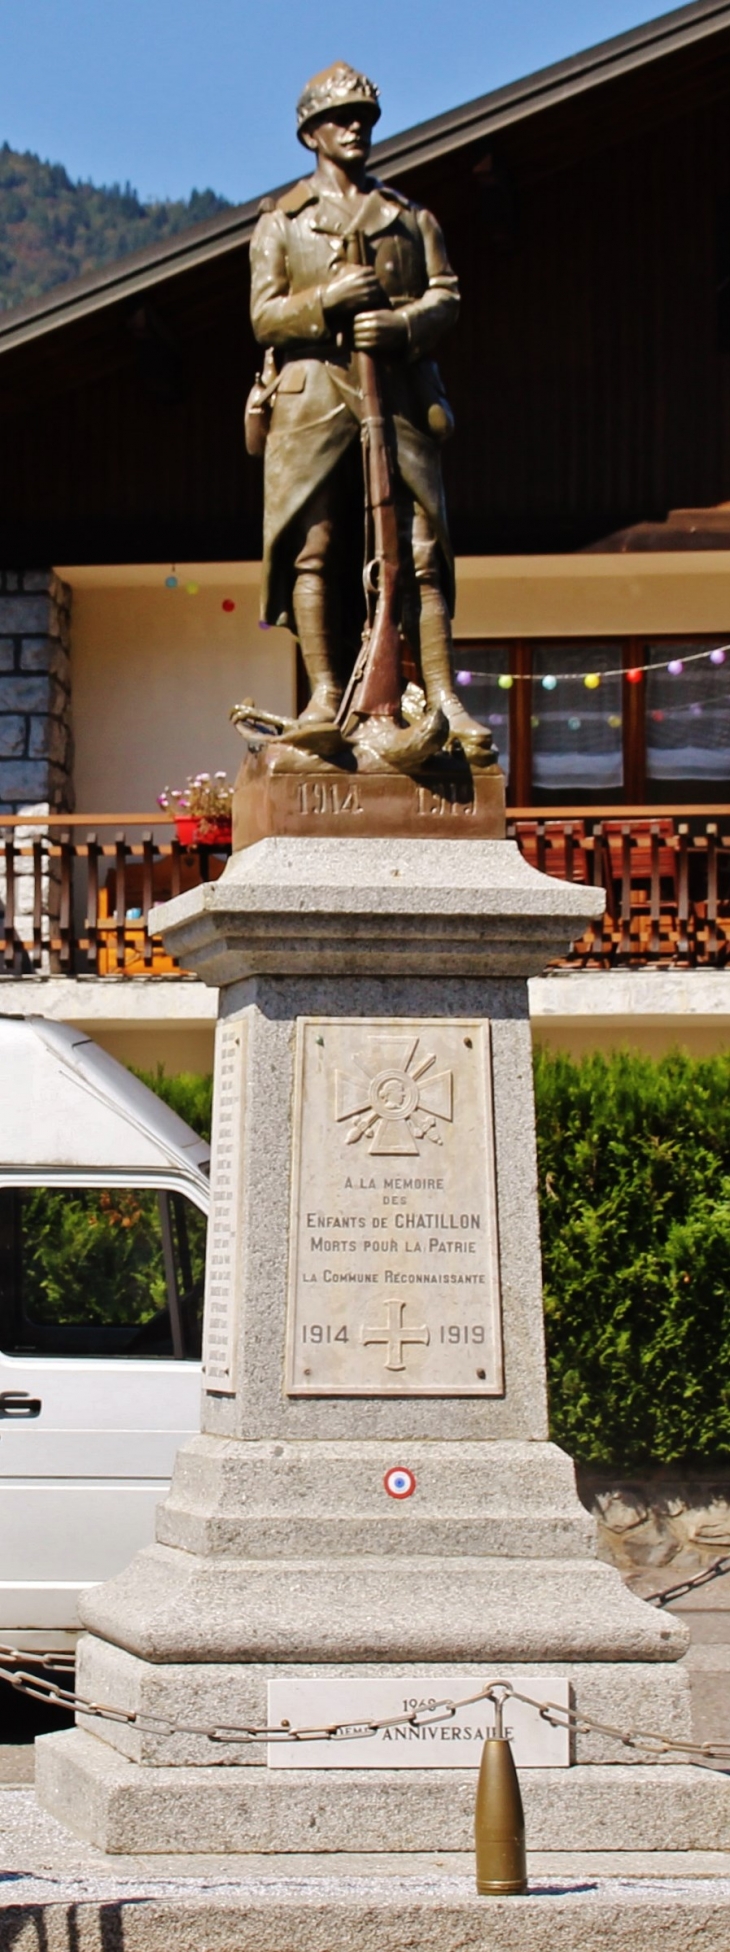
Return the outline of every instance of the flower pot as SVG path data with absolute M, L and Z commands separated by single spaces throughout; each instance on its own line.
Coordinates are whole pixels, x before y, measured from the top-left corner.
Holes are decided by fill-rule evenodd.
M 196 838 L 197 822 L 193 817 L 181 816 L 175 819 L 175 825 L 177 837 L 181 844 L 186 847 L 194 845 Z
M 230 845 L 232 838 L 231 822 L 207 821 L 191 816 L 180 815 L 175 820 L 177 837 L 183 846 L 189 847 L 201 844 L 218 847 Z
M 232 845 L 232 825 L 230 821 L 204 822 L 199 821 L 196 826 L 196 843 L 219 847 Z

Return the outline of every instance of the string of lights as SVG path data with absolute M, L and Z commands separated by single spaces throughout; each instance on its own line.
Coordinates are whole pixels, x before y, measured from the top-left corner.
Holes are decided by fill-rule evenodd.
M 654 660 L 650 667 L 637 666 L 626 669 L 620 666 L 599 671 L 593 669 L 584 671 L 564 670 L 546 674 L 539 678 L 528 672 L 498 673 L 496 681 L 500 689 L 508 691 L 521 682 L 540 684 L 543 690 L 551 693 L 560 682 L 582 683 L 588 691 L 598 690 L 605 681 L 614 678 L 624 678 L 631 684 L 640 684 L 649 672 L 666 671 L 670 677 L 679 677 L 688 665 L 703 662 L 715 667 L 722 667 L 730 650 L 730 642 L 685 653 L 682 657 L 672 656 L 664 660 Z M 468 670 L 459 670 L 456 675 L 458 684 L 466 686 L 473 682 L 473 673 Z

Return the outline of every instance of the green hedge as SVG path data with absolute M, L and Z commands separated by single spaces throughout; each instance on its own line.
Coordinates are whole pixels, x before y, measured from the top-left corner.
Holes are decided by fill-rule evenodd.
M 146 1086 L 157 1093 L 166 1103 L 202 1137 L 209 1143 L 211 1136 L 213 1080 L 212 1074 L 203 1075 L 184 1072 L 170 1077 L 159 1064 L 155 1071 L 151 1071 L 130 1067 Z
M 537 1052 L 535 1068 L 538 1117 L 539 1175 L 552 1436 L 577 1459 L 591 1464 L 714 1459 L 730 1456 L 730 1055 L 698 1062 L 678 1052 L 656 1062 L 636 1054 L 592 1055 L 577 1064 L 560 1055 Z
M 539 1050 L 535 1058 L 540 1200 L 552 1437 L 582 1463 L 634 1466 L 643 1462 L 716 1460 L 730 1455 L 730 1054 L 699 1062 L 677 1052 L 659 1062 L 629 1052 L 577 1062 Z M 161 1071 L 138 1074 L 205 1138 L 210 1136 L 212 1079 L 185 1074 L 169 1078 Z

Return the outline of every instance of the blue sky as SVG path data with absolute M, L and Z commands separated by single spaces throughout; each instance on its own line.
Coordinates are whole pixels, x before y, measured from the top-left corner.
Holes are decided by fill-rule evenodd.
M 66 165 L 71 175 L 104 183 L 129 180 L 143 196 L 174 197 L 209 186 L 239 202 L 299 172 L 304 157 L 292 134 L 295 97 L 311 72 L 341 57 L 367 70 L 380 86 L 384 112 L 378 133 L 386 135 L 652 18 L 663 8 L 636 0 L 442 0 L 307 0 L 142 0 L 0 0 L 0 139 Z

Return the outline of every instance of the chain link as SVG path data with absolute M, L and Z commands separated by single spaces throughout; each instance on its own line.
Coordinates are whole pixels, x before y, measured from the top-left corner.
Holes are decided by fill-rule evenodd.
M 647 1603 L 653 1604 L 660 1608 L 667 1605 L 684 1596 L 693 1590 L 730 1572 L 730 1555 L 726 1555 L 698 1573 L 671 1587 L 654 1594 L 647 1596 Z
M 541 1718 L 554 1727 L 565 1727 L 577 1734 L 599 1734 L 624 1746 L 657 1758 L 681 1755 L 691 1762 L 698 1760 L 730 1763 L 730 1743 L 692 1743 L 650 1730 L 624 1728 L 577 1712 L 574 1708 L 530 1696 L 503 1678 L 492 1680 L 472 1695 L 455 1700 L 448 1697 L 408 1714 L 354 1723 L 341 1722 L 293 1729 L 286 1721 L 274 1726 L 208 1724 L 180 1721 L 146 1711 L 128 1710 L 92 1701 L 52 1681 L 12 1665 L 0 1666 L 0 1679 L 27 1696 L 89 1718 L 121 1724 L 164 1737 L 190 1735 L 223 1745 L 249 1743 L 254 1745 L 368 1739 L 386 1729 L 404 1726 L 418 1728 L 452 1720 L 459 1709 L 495 1699 L 499 1689 L 504 1697 L 538 1709 Z M 14 1664 L 28 1659 L 28 1655 L 0 1644 L 0 1659 Z M 58 1657 L 51 1652 L 37 1657 L 38 1666 L 53 1666 Z

